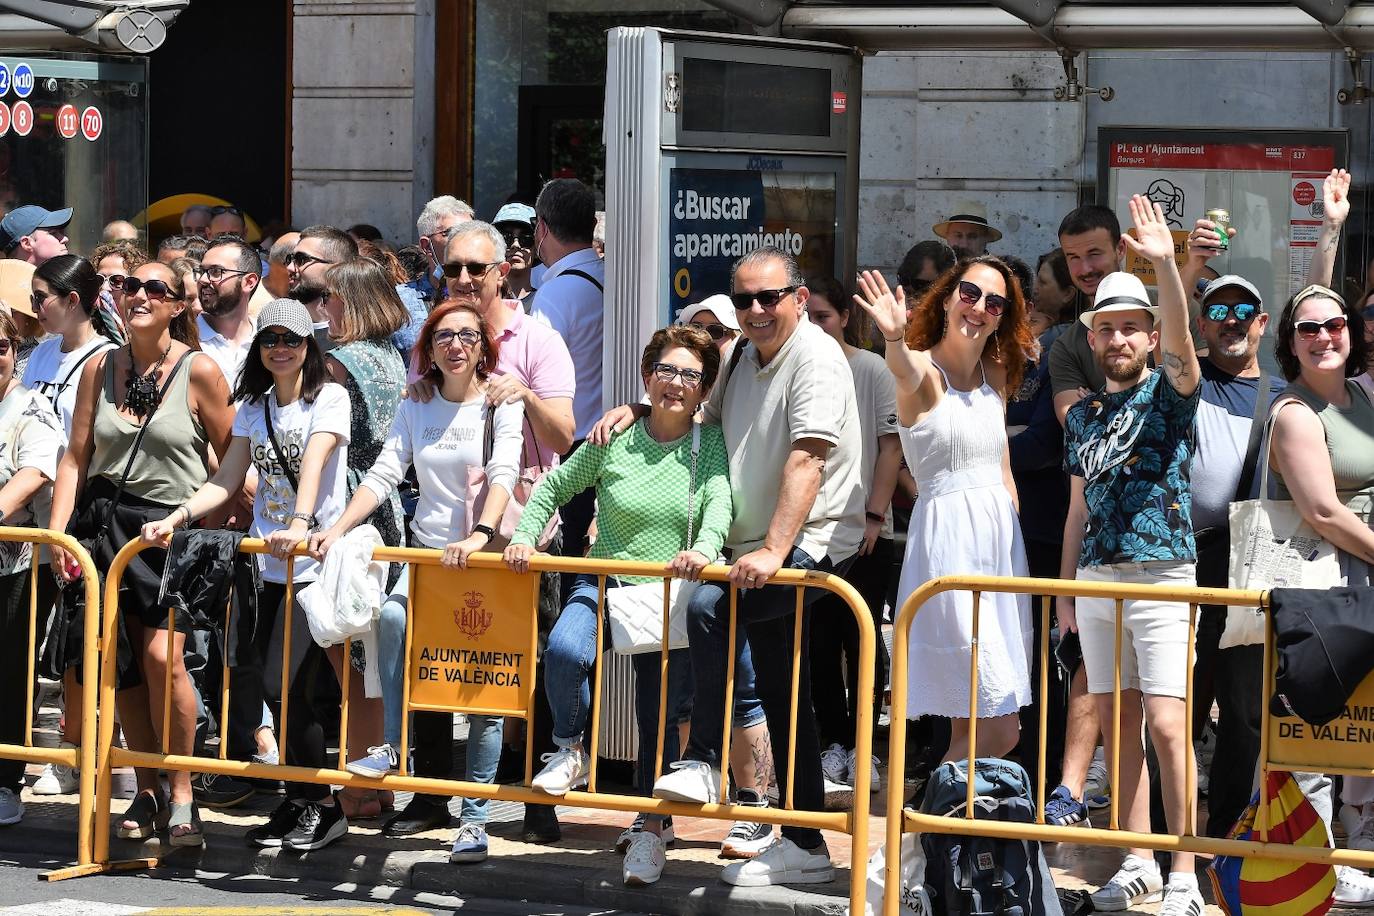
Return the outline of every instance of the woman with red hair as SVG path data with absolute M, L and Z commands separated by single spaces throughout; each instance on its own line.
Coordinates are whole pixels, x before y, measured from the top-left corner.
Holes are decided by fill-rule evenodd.
M 1018 389 L 1026 364 L 1037 353 L 1022 292 L 1007 264 L 992 255 L 962 261 L 939 277 L 908 316 L 901 287 L 894 297 L 880 273 L 864 271 L 856 299 L 873 318 L 886 343 L 886 362 L 896 381 L 899 434 L 919 492 L 912 514 L 898 593 L 900 607 L 920 583 L 946 574 L 1027 575 L 1027 569 L 1005 431 L 1005 397 Z M 973 607 L 969 592 L 951 591 L 930 598 L 911 624 L 907 716 L 937 715 L 951 718 L 951 738 L 945 761 L 968 758 Z M 1019 742 L 1018 708 L 1030 703 L 1029 655 L 1032 630 L 1026 596 L 991 593 L 981 595 L 978 651 L 977 756 L 1003 757 Z

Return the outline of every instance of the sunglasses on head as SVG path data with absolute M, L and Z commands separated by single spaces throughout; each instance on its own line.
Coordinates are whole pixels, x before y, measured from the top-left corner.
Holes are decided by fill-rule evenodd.
M 1294 329 L 1299 338 L 1308 340 L 1316 338 L 1324 328 L 1332 338 L 1343 334 L 1347 326 L 1347 320 L 1345 316 L 1334 316 L 1323 321 L 1311 320 L 1294 321 Z
M 278 332 L 268 330 L 258 335 L 258 342 L 261 347 L 271 349 L 283 344 L 290 349 L 297 349 L 304 345 L 305 337 L 290 331 Z
M 1238 303 L 1234 304 L 1214 303 L 1206 306 L 1204 314 L 1209 321 L 1216 322 L 1225 322 L 1230 315 L 1240 322 L 1248 322 L 1254 319 L 1260 312 L 1259 304 L 1252 303 Z
M 134 295 L 144 289 L 149 299 L 177 298 L 174 292 L 168 284 L 163 281 L 155 279 L 143 280 L 133 276 L 126 276 L 120 286 L 126 295 Z
M 997 294 L 986 293 L 976 284 L 966 280 L 960 280 L 958 284 L 958 294 L 961 301 L 966 305 L 974 305 L 982 298 L 986 313 L 993 317 L 1000 317 L 1008 306 L 1008 298 Z
M 730 330 L 723 325 L 718 323 L 707 324 L 703 325 L 694 323 L 693 326 L 705 331 L 713 341 L 718 342 L 725 338 Z
M 789 286 L 781 288 L 760 290 L 755 292 L 747 292 L 731 293 L 730 298 L 736 310 L 749 310 L 756 301 L 762 306 L 768 308 L 775 306 L 785 297 L 795 292 L 798 287 L 794 286 Z
M 450 262 L 442 265 L 442 270 L 445 277 L 449 279 L 459 279 L 465 269 L 470 278 L 475 281 L 481 280 L 491 268 L 500 262 L 485 263 L 481 262 Z
M 680 378 L 682 387 L 690 389 L 695 389 L 700 385 L 703 379 L 702 371 L 677 366 L 662 362 L 655 362 L 651 368 L 657 379 L 666 383 L 671 383 L 676 379 Z
M 436 348 L 450 348 L 456 340 L 466 347 L 470 348 L 476 346 L 481 340 L 480 332 L 471 328 L 462 328 L 457 330 L 447 329 L 436 331 L 433 336 L 433 343 Z

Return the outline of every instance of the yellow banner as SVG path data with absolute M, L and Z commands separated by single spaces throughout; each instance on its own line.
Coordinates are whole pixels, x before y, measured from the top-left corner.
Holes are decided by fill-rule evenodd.
M 1329 767 L 1348 768 L 1374 768 L 1374 673 L 1359 685 L 1347 701 L 1341 715 L 1325 725 L 1314 726 L 1294 716 L 1283 717 L 1270 716 L 1269 759 L 1276 762 L 1306 766 L 1319 773 Z M 1276 670 L 1276 658 L 1271 658 L 1271 670 Z
M 409 673 L 409 701 L 410 707 L 528 717 L 532 711 L 537 633 L 538 574 L 518 574 L 506 569 L 450 570 L 440 566 L 414 565 L 411 571 L 414 598 Z

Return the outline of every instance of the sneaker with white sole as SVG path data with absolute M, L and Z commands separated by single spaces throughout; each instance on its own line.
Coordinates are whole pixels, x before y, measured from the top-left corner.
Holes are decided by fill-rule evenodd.
M 0 825 L 12 825 L 20 822 L 25 815 L 25 807 L 15 792 L 8 788 L 0 788 Z
M 879 768 L 878 757 L 875 755 L 870 757 L 870 793 L 876 793 L 880 791 L 881 785 L 881 778 Z M 854 775 L 857 767 L 855 751 L 851 750 L 847 755 L 847 765 L 849 773 L 848 783 L 853 786 L 855 779 Z
M 642 831 L 629 843 L 622 866 L 622 877 L 626 887 L 641 887 L 654 884 L 660 879 L 666 862 L 665 844 L 659 836 L 647 831 Z
M 849 756 L 844 747 L 837 743 L 832 743 L 823 752 L 821 756 L 822 775 L 831 782 L 839 784 L 844 784 L 848 782 L 850 773 Z
M 1123 911 L 1135 904 L 1157 902 L 1163 898 L 1163 881 L 1157 864 L 1152 860 L 1146 860 L 1129 853 L 1120 868 L 1102 888 L 1091 893 L 1091 900 L 1095 910 L 1104 912 Z
M 622 831 L 618 838 L 614 848 L 617 853 L 624 854 L 636 836 L 645 831 L 646 813 L 638 813 L 629 827 Z M 675 841 L 675 834 L 671 816 L 664 816 L 662 820 L 659 836 L 666 847 L 671 847 Z
M 55 763 L 47 763 L 32 787 L 33 795 L 46 796 L 68 795 L 76 793 L 79 788 L 79 769 Z M 75 749 L 75 745 L 62 741 L 58 746 L 63 749 Z
M 562 796 L 572 789 L 587 786 L 590 760 L 586 752 L 578 747 L 563 747 L 554 753 L 541 755 L 541 760 L 546 764 L 532 780 L 531 786 L 554 796 Z
M 1181 883 L 1171 883 L 1165 890 L 1159 912 L 1160 916 L 1202 916 L 1205 904 L 1197 884 L 1186 884 Z
M 1359 869 L 1348 866 L 1337 866 L 1336 871 L 1337 880 L 1333 899 L 1336 906 L 1352 908 L 1367 908 L 1374 907 L 1374 879 Z
M 724 859 L 749 859 L 755 857 L 772 844 L 774 838 L 773 825 L 747 821 L 736 821 L 722 842 L 720 855 Z M 761 798 L 755 790 L 740 788 L 738 792 L 737 804 L 752 807 L 767 808 L 767 798 Z
M 397 753 L 388 742 L 378 746 L 369 747 L 367 755 L 346 763 L 345 768 L 348 772 L 365 777 L 380 777 L 399 772 Z
M 309 800 L 302 808 L 295 826 L 281 838 L 281 847 L 302 851 L 311 851 L 321 849 L 344 837 L 348 832 L 348 822 L 338 801 L 331 805 Z
M 653 796 L 661 799 L 698 804 L 718 804 L 720 772 L 706 762 L 691 760 L 680 760 L 670 764 L 672 771 L 660 777 L 654 784 Z
M 723 869 L 721 877 L 726 884 L 742 887 L 828 883 L 834 880 L 834 872 L 828 850 L 823 843 L 814 850 L 803 850 L 786 837 L 780 837 L 754 859 L 732 864 Z
M 474 863 L 484 861 L 488 858 L 488 837 L 483 824 L 470 822 L 461 824 L 451 849 L 450 863 Z

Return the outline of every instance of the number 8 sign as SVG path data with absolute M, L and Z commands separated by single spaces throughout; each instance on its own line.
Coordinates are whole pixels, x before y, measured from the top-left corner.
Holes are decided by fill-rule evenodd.
M 93 142 L 99 138 L 103 129 L 103 117 L 100 111 L 95 106 L 89 106 L 82 112 L 80 126 L 85 139 Z
M 71 104 L 64 104 L 59 109 L 56 115 L 56 127 L 58 132 L 63 139 L 72 139 L 76 135 L 78 127 L 78 116 L 76 107 Z
M 27 136 L 32 129 L 34 122 L 34 115 L 31 105 L 26 101 L 18 101 L 12 107 L 12 126 L 15 134 L 21 137 Z

